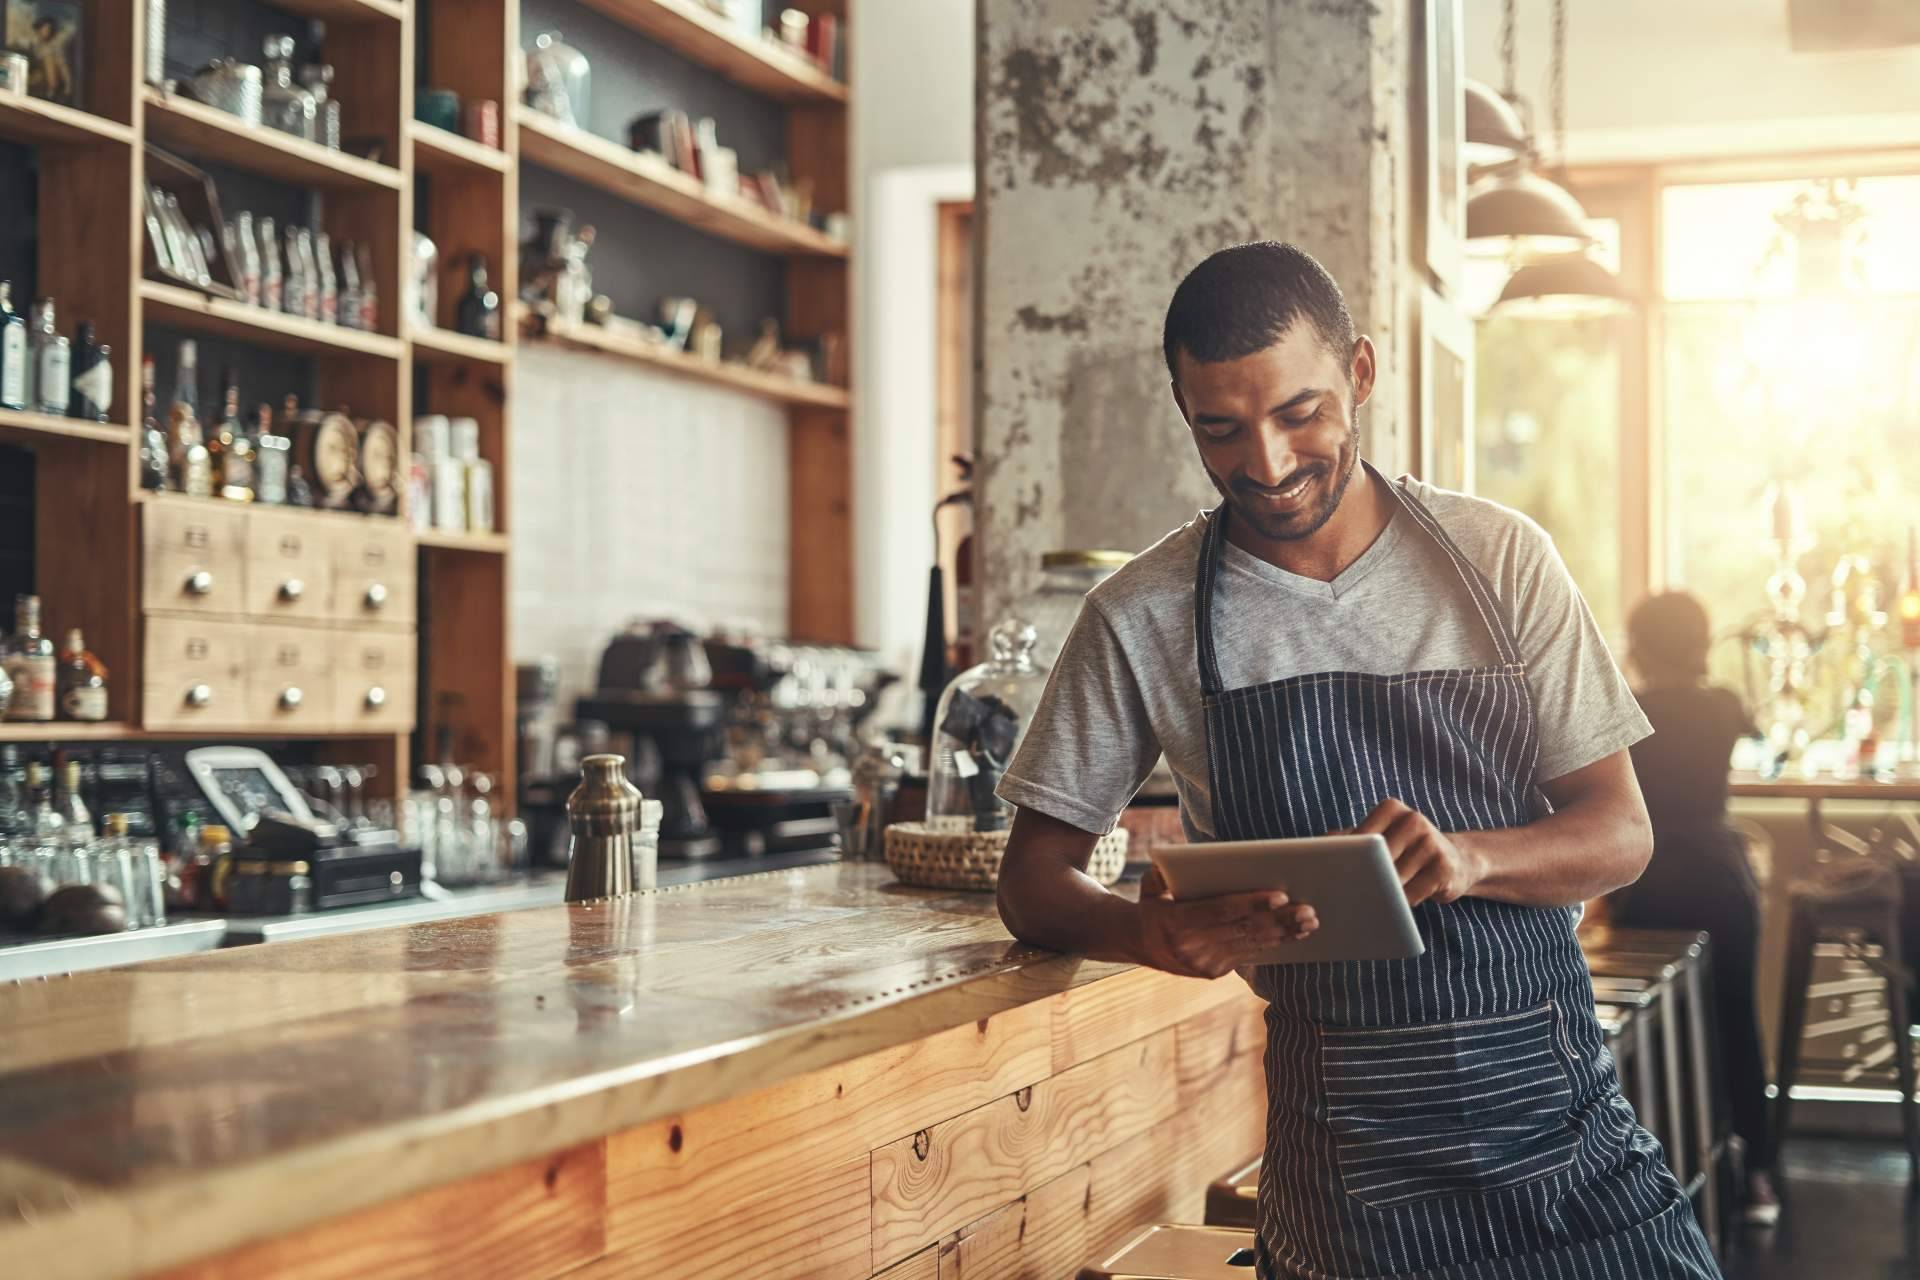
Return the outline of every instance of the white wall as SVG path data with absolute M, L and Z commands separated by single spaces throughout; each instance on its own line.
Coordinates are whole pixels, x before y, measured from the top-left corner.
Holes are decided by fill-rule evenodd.
M 1787 0 L 1568 0 L 1568 151 L 1575 162 L 1699 157 L 1920 142 L 1920 47 L 1853 53 L 1797 54 L 1789 46 Z M 1520 0 L 1518 35 L 1519 92 L 1534 104 L 1537 129 L 1549 125 L 1550 5 Z M 1501 83 L 1499 48 L 1501 0 L 1466 0 L 1468 74 L 1497 88 Z
M 936 202 L 972 196 L 974 122 L 974 0 L 861 0 L 854 12 L 852 142 L 856 206 L 854 355 L 856 392 L 856 636 L 906 675 L 916 672 L 924 626 L 927 575 L 934 558 L 930 513 L 941 477 L 935 434 L 935 342 Z

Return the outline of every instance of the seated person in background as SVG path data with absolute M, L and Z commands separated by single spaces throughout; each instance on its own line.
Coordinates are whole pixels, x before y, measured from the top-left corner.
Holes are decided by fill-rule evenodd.
M 1621 890 L 1612 906 L 1612 921 L 1625 928 L 1702 930 L 1710 933 L 1723 1085 L 1730 1101 L 1732 1129 L 1745 1142 L 1748 1173 L 1746 1219 L 1763 1225 L 1777 1221 L 1780 1205 L 1771 1180 L 1774 1150 L 1768 1129 L 1767 1083 L 1756 1005 L 1757 945 L 1761 914 L 1760 895 L 1741 836 L 1726 823 L 1730 756 L 1737 739 L 1757 732 L 1737 695 L 1706 683 L 1711 624 L 1701 603 L 1686 593 L 1667 593 L 1643 600 L 1629 620 L 1630 661 L 1638 677 L 1637 698 L 1655 733 L 1632 748 L 1632 759 L 1653 827 L 1655 846 L 1651 861 L 1638 882 Z

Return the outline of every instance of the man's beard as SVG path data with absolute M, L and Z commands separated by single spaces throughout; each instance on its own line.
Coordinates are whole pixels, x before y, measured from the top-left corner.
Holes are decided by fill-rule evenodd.
M 1276 519 L 1257 505 L 1256 494 L 1269 491 L 1240 477 L 1228 484 L 1209 469 L 1209 476 L 1216 489 L 1227 501 L 1234 517 L 1268 541 L 1298 541 L 1317 533 L 1336 512 L 1358 467 L 1359 411 L 1357 406 L 1352 413 L 1349 433 L 1334 463 L 1312 463 L 1286 478 L 1284 488 L 1305 479 L 1323 490 L 1312 509 Z M 1338 473 L 1332 484 L 1326 484 L 1326 475 Z

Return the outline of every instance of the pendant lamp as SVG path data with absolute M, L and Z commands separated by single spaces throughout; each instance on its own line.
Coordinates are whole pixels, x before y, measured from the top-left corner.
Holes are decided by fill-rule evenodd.
M 1632 300 L 1616 275 L 1582 251 L 1542 258 L 1522 264 L 1509 279 L 1494 307 L 1499 313 L 1574 318 L 1622 314 L 1630 305 Z
M 1468 79 L 1464 84 L 1464 159 L 1470 172 L 1498 165 L 1512 163 L 1525 157 L 1530 150 L 1530 140 L 1517 108 L 1510 100 L 1489 86 Z
M 1467 205 L 1467 252 L 1477 257 L 1500 257 L 1574 252 L 1584 247 L 1591 239 L 1580 204 L 1564 188 L 1533 173 L 1514 169 L 1497 172 L 1469 189 Z

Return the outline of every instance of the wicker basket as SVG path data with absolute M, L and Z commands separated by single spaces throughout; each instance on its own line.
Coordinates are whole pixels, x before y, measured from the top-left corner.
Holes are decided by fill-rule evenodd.
M 926 887 L 989 891 L 994 889 L 1009 833 L 1005 830 L 988 832 L 932 830 L 925 822 L 894 823 L 885 830 L 885 860 L 902 883 Z M 1125 828 L 1118 828 L 1097 840 L 1086 873 L 1102 884 L 1112 884 L 1120 877 L 1125 865 L 1130 836 Z

